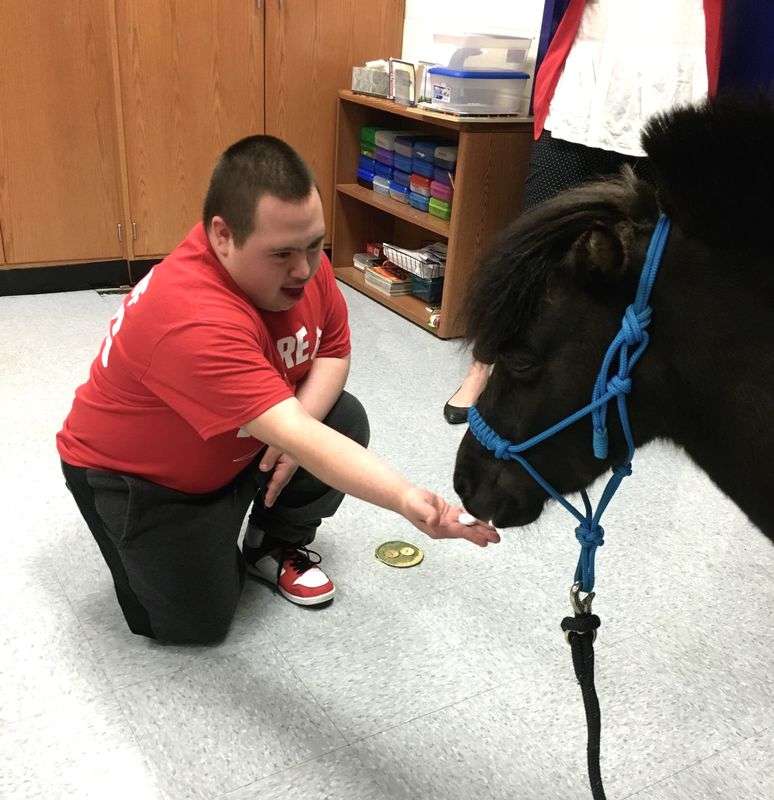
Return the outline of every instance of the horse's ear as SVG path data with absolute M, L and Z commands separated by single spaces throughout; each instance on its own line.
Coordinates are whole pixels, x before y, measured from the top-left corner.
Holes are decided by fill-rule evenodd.
M 579 236 L 572 245 L 569 257 L 570 268 L 575 277 L 584 282 L 601 279 L 608 282 L 617 280 L 626 274 L 633 237 L 632 227 L 622 222 L 612 227 L 599 222 Z

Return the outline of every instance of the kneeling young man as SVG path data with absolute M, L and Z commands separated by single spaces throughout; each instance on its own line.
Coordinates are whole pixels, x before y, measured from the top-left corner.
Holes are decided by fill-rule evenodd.
M 363 405 L 344 390 L 351 358 L 347 308 L 322 249 L 325 232 L 321 200 L 310 171 L 292 147 L 273 137 L 253 136 L 235 143 L 221 156 L 211 179 L 201 223 L 131 291 L 112 320 L 87 382 L 77 389 L 71 411 L 56 439 L 66 482 L 111 571 L 119 604 L 132 632 L 168 642 L 214 642 L 227 633 L 247 571 L 275 585 L 286 598 L 301 605 L 316 605 L 333 598 L 334 586 L 308 548 L 323 517 L 332 516 L 346 493 L 396 512 L 432 538 L 466 538 L 482 546 L 499 538 L 485 525 L 463 526 L 457 520 L 460 509 L 413 485 L 365 449 L 370 431 Z M 252 504 L 242 551 L 236 546 L 242 523 Z

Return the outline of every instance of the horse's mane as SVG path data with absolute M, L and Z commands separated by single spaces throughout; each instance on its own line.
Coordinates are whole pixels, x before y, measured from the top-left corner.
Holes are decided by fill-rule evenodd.
M 624 218 L 651 228 L 658 214 L 653 188 L 635 177 L 630 168 L 625 168 L 620 176 L 591 183 L 564 192 L 521 215 L 495 242 L 473 276 L 469 294 L 469 304 L 465 311 L 467 342 L 472 343 L 474 358 L 489 364 L 502 344 L 519 336 L 536 313 L 550 271 L 563 261 L 576 239 L 597 223 L 612 225 Z
M 698 238 L 713 247 L 769 253 L 774 242 L 772 231 L 774 220 L 774 106 L 762 96 L 754 99 L 726 97 L 694 107 L 679 108 L 652 118 L 643 129 L 642 142 L 655 178 L 660 204 L 685 234 Z

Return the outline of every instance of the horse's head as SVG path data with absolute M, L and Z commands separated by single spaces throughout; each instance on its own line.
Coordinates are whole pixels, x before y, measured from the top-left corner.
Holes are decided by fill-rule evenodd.
M 477 404 L 482 416 L 500 435 L 515 442 L 525 441 L 588 404 L 604 353 L 620 327 L 625 308 L 632 303 L 648 242 L 659 213 L 653 189 L 626 170 L 620 177 L 569 191 L 518 218 L 479 269 L 470 297 L 468 333 L 476 360 L 493 365 L 490 379 Z M 471 513 L 503 527 L 526 524 L 539 516 L 547 496 L 518 463 L 497 460 L 467 432 L 458 451 L 454 487 Z M 626 448 L 614 422 L 610 420 L 610 459 L 600 461 L 593 456 L 591 422 L 588 418 L 524 453 L 532 465 L 563 494 L 581 489 L 623 456 Z M 639 441 L 658 435 L 658 414 L 637 418 Z M 646 372 L 657 373 L 658 360 L 651 357 L 648 371 L 638 367 L 637 380 Z
M 626 307 L 633 302 L 646 251 L 660 208 L 672 219 L 672 230 L 653 294 L 652 342 L 632 374 L 632 391 L 628 403 L 636 445 L 662 435 L 677 442 L 765 528 L 767 500 L 750 499 L 746 479 L 739 481 L 737 464 L 748 464 L 740 427 L 750 418 L 756 443 L 769 428 L 757 424 L 735 392 L 738 386 L 754 387 L 761 421 L 768 396 L 762 364 L 770 355 L 771 221 L 774 217 L 774 147 L 774 107 L 765 99 L 750 101 L 726 98 L 697 107 L 678 109 L 650 120 L 642 137 L 657 189 L 637 179 L 629 169 L 619 177 L 568 191 L 519 217 L 496 245 L 477 272 L 470 293 L 467 334 L 475 359 L 493 365 L 491 377 L 477 404 L 483 419 L 503 438 L 522 443 L 587 405 L 607 347 L 618 332 Z M 548 496 L 517 462 L 496 460 L 468 431 L 459 447 L 454 486 L 470 513 L 503 527 L 526 524 L 538 517 Z M 580 489 L 625 458 L 626 448 L 613 402 L 608 410 L 609 454 L 605 461 L 594 457 L 590 416 L 522 454 L 563 495 Z M 724 430 L 732 418 L 737 437 L 724 440 L 722 456 L 713 447 L 715 431 Z

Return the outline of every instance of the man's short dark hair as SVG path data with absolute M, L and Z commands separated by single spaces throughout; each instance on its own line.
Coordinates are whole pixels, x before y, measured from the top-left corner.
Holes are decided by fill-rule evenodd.
M 231 231 L 237 247 L 241 247 L 254 229 L 254 215 L 257 204 L 262 196 L 271 195 L 285 201 L 300 201 L 307 198 L 315 185 L 314 178 L 308 167 L 295 150 L 282 140 L 269 135 L 253 135 L 232 144 L 221 156 L 212 174 L 203 209 L 203 221 L 208 229 L 214 216 L 222 217 Z

